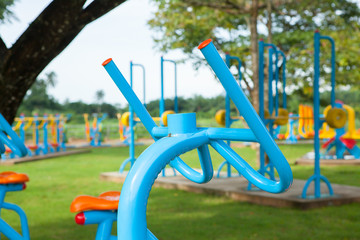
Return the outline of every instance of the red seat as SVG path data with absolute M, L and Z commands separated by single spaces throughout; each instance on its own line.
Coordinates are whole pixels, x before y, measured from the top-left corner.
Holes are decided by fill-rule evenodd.
M 26 174 L 13 172 L 11 171 L 6 171 L 8 172 L 4 172 L 0 173 L 0 184 L 4 184 L 19 183 L 24 183 L 29 181 L 29 177 Z
M 37 150 L 38 148 L 38 146 L 36 145 L 28 145 L 27 147 L 31 150 Z
M 53 147 L 58 147 L 60 145 L 57 143 L 51 143 L 50 145 Z
M 90 196 L 85 195 L 76 197 L 71 204 L 70 209 L 71 212 L 80 212 L 88 210 L 117 210 L 119 201 L 120 193 L 119 191 L 110 191 L 100 194 L 98 197 Z
M 10 148 L 6 148 L 5 151 L 5 153 L 12 153 L 12 150 Z

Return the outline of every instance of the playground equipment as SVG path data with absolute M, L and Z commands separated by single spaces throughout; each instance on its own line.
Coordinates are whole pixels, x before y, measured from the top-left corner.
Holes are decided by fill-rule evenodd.
M 161 71 L 161 93 L 159 105 L 160 111 L 161 125 L 163 126 L 167 126 L 167 115 L 175 113 L 178 113 L 178 106 L 177 87 L 177 64 L 175 60 L 164 59 L 162 55 L 160 59 Z M 167 62 L 174 64 L 174 89 L 175 87 L 174 95 L 174 111 L 170 110 L 165 111 L 164 89 L 164 63 Z
M 131 105 L 129 105 L 129 112 L 125 112 L 121 117 L 121 124 L 128 128 L 127 132 L 129 133 L 129 138 L 130 138 L 127 142 L 129 145 L 129 157 L 121 164 L 119 172 L 121 173 L 125 170 L 126 165 L 130 163 L 130 168 L 132 167 L 136 159 L 135 156 L 135 128 L 136 124 L 141 122 L 139 118 L 135 117 Z M 133 89 L 133 68 L 137 66 L 142 68 L 143 72 L 143 104 L 146 109 L 145 94 L 146 90 L 145 81 L 145 67 L 141 64 L 135 64 L 130 60 L 130 85 Z M 174 111 L 164 111 L 160 118 L 153 118 L 154 121 L 160 120 L 163 125 L 167 126 L 167 115 L 172 114 Z M 167 61 L 171 61 L 162 59 L 162 62 Z M 175 83 L 176 81 L 176 70 L 175 71 Z M 174 61 L 175 69 L 176 69 L 176 64 Z M 176 107 L 177 105 L 177 96 L 176 98 Z M 162 175 L 165 176 L 165 171 Z M 175 176 L 175 170 L 174 173 Z M 175 95 L 176 97 L 176 92 Z
M 29 181 L 27 174 L 17 173 L 8 171 L 6 172 L 0 172 L 0 210 L 5 209 L 13 211 L 17 213 L 20 217 L 22 236 L 18 233 L 0 217 L 0 232 L 10 239 L 21 240 L 25 240 L 30 239 L 28 226 L 26 214 L 21 208 L 14 204 L 8 203 L 4 201 L 7 192 L 18 191 L 24 190 L 26 187 L 25 183 Z M 17 155 L 21 157 L 26 156 L 28 150 L 25 146 L 21 138 L 14 132 L 9 124 L 4 117 L 0 113 L 0 154 L 4 153 L 5 149 L 4 144 L 13 152 Z
M 306 105 L 300 104 L 299 107 L 299 117 L 298 132 L 300 137 L 303 138 L 308 139 L 310 138 L 311 140 L 314 136 L 314 115 L 312 107 Z
M 130 163 L 130 168 L 132 167 L 136 159 L 135 156 L 135 134 L 134 129 L 137 122 L 140 122 L 134 120 L 134 112 L 131 105 L 129 105 L 129 108 L 128 121 L 127 118 L 123 118 L 127 120 L 123 120 L 124 125 L 129 127 L 129 133 L 130 141 L 128 141 L 129 145 L 129 158 L 128 158 L 121 164 L 119 172 L 122 173 L 127 164 Z M 144 107 L 146 107 L 145 98 L 145 92 L 146 88 L 145 83 L 145 67 L 141 64 L 134 64 L 131 60 L 130 62 L 130 85 L 132 89 L 133 87 L 133 69 L 134 67 L 138 67 L 142 68 L 143 74 L 143 103 Z M 127 116 L 128 115 L 122 115 L 124 116 L 122 117 Z M 129 122 L 129 124 L 126 123 Z
M 225 109 L 222 109 L 217 112 L 215 116 L 215 119 L 219 125 L 224 126 L 227 128 L 230 128 L 231 124 L 236 121 L 240 120 L 240 116 L 238 117 L 231 117 L 230 112 L 230 98 L 227 92 L 226 91 L 225 100 Z M 225 57 L 225 61 L 228 68 L 232 67 L 231 66 L 231 60 L 234 60 L 238 63 L 239 85 L 241 84 L 242 75 L 241 71 L 242 61 L 238 57 L 230 55 L 229 53 L 226 53 Z M 220 177 L 220 175 L 222 168 L 226 166 L 226 174 L 227 178 L 232 176 L 231 171 L 231 164 L 226 160 L 225 160 L 219 165 L 217 173 L 217 177 Z M 227 141 L 227 143 L 230 147 L 230 141 Z
M 314 82 L 313 86 L 314 98 L 314 151 L 315 155 L 314 164 L 314 174 L 307 181 L 303 189 L 302 198 L 307 198 L 307 191 L 310 183 L 314 181 L 314 196 L 310 197 L 319 198 L 333 195 L 333 190 L 330 183 L 326 177 L 322 175 L 320 169 L 320 142 L 319 131 L 321 126 L 324 121 L 320 119 L 320 111 L 319 113 L 320 99 L 319 83 L 320 73 L 320 40 L 328 40 L 331 45 L 331 108 L 328 112 L 325 120 L 331 127 L 336 128 L 341 128 L 345 126 L 346 120 L 346 112 L 344 115 L 344 110 L 336 106 L 335 99 L 335 44 L 334 40 L 330 37 L 321 35 L 317 30 L 314 35 Z M 328 195 L 321 194 L 321 186 L 320 184 L 321 180 L 325 182 L 328 189 L 329 193 Z M 341 124 L 331 124 L 337 122 Z M 343 120 L 345 115 L 345 121 Z M 337 121 L 332 121 L 334 119 Z
M 287 124 L 288 120 L 288 112 L 286 109 L 286 96 L 285 92 L 286 82 L 286 59 L 285 54 L 274 45 L 275 44 L 267 43 L 260 39 L 259 44 L 259 115 L 264 124 L 268 126 L 270 135 L 274 138 L 275 136 L 274 128 L 274 124 L 279 126 Z M 260 162 L 259 173 L 264 175 L 267 174 L 273 181 L 275 178 L 274 171 L 274 167 L 272 162 L 266 163 L 265 158 L 265 152 L 262 146 L 260 146 Z M 268 68 L 269 85 L 268 94 L 268 110 L 265 111 L 264 92 L 264 58 L 265 48 L 268 48 L 268 61 L 269 59 Z M 278 58 L 280 54 L 282 57 L 282 65 L 283 69 L 282 73 L 283 87 L 283 108 L 279 108 L 279 100 L 278 85 L 279 73 Z M 273 82 L 275 79 L 275 96 L 274 98 L 273 94 Z M 248 190 L 251 190 L 252 185 L 249 184 Z M 275 62 L 273 62 L 273 55 L 275 55 Z
M 294 125 L 300 120 L 296 119 L 299 115 L 293 114 L 294 113 L 289 113 L 289 121 L 287 127 L 287 132 L 286 132 L 284 137 L 285 137 L 287 143 L 292 144 L 296 144 L 298 140 L 298 136 L 297 138 L 295 131 L 296 126 Z
M 118 203 L 118 197 L 121 192 L 108 192 L 101 194 L 98 198 L 83 196 L 76 197 L 71 206 L 71 211 L 84 211 L 94 206 L 102 211 L 92 211 L 86 212 L 86 218 L 80 218 L 78 214 L 75 221 L 80 224 L 82 220 L 84 224 L 91 222 L 93 224 L 99 224 L 96 239 L 107 239 L 109 240 L 117 238 L 110 238 L 110 234 L 112 226 L 112 220 L 116 221 L 116 211 Z M 7 171 L 0 173 L 0 210 L 11 210 L 18 214 L 20 218 L 21 230 L 20 234 L 0 217 L 0 231 L 7 239 L 16 240 L 30 240 L 29 228 L 26 213 L 18 206 L 4 201 L 7 192 L 18 191 L 24 190 L 29 179 L 29 177 L 25 174 Z M 10 126 L 0 113 L 0 154 L 5 152 L 4 144 L 6 144 L 13 152 L 22 157 L 27 154 L 27 149 L 22 141 L 11 128 Z M 110 208 L 115 210 L 107 210 Z
M 147 229 L 146 216 L 146 205 L 152 185 L 160 172 L 168 164 L 174 167 L 184 176 L 190 180 L 199 183 L 204 183 L 210 181 L 213 175 L 213 170 L 208 145 L 210 145 L 226 159 L 246 178 L 259 188 L 274 193 L 280 193 L 289 188 L 292 182 L 292 175 L 290 167 L 285 158 L 270 135 L 243 92 L 236 82 L 228 68 L 221 58 L 210 39 L 200 44 L 199 48 L 240 112 L 249 125 L 250 129 L 204 128 L 196 128 L 196 113 L 176 114 L 169 115 L 168 127 L 158 127 L 144 107 L 112 60 L 108 59 L 103 64 L 106 70 L 134 110 L 156 142 L 142 153 L 133 166 L 124 183 L 118 206 L 117 220 L 118 234 L 117 239 L 130 240 L 158 239 Z M 255 170 L 222 140 L 259 142 L 265 149 L 278 172 L 280 180 L 277 182 L 266 178 Z M 194 149 L 198 150 L 202 173 L 197 172 L 180 159 L 180 155 Z
M 231 124 L 234 122 L 239 120 L 239 117 L 231 117 L 230 114 L 230 99 L 227 93 L 226 92 L 225 99 L 225 109 L 218 110 L 215 116 L 215 119 L 218 124 L 227 128 L 230 128 Z M 226 53 L 225 58 L 226 65 L 227 65 L 229 69 L 231 66 L 231 60 L 235 60 L 238 65 L 238 69 L 239 85 L 242 79 L 242 75 L 241 70 L 242 62 L 239 57 L 233 56 L 228 53 Z
M 331 106 L 328 106 L 325 110 L 326 112 L 327 122 L 331 121 L 330 125 L 333 126 L 337 124 L 339 125 L 339 127 L 330 128 L 328 123 L 323 123 L 323 129 L 319 137 L 321 140 L 322 138 L 329 139 L 321 147 L 326 149 L 325 154 L 322 155 L 321 158 L 329 158 L 344 159 L 346 151 L 352 155 L 350 156 L 358 160 L 360 157 L 360 148 L 356 144 L 356 140 L 360 140 L 360 134 L 357 133 L 355 127 L 355 113 L 354 109 L 347 105 L 339 101 L 335 101 L 335 107 L 346 110 L 342 113 L 346 115 L 339 119 L 337 119 L 337 116 L 331 116 L 329 112 L 331 110 Z M 348 120 L 348 128 L 346 133 L 345 127 L 340 127 L 345 126 L 346 120 Z M 330 151 L 333 149 L 335 150 L 335 155 L 333 156 Z
M 30 156 L 45 154 L 66 150 L 66 133 L 65 128 L 66 122 L 70 119 L 71 115 L 69 114 L 65 117 L 62 115 L 57 114 L 54 116 L 50 115 L 49 118 L 46 114 L 42 117 L 40 117 L 36 114 L 32 117 L 26 117 L 22 113 L 19 118 L 15 118 L 15 122 L 17 122 L 13 128 L 14 131 L 19 131 L 20 138 L 25 145 L 26 139 L 25 134 L 27 130 L 32 130 L 32 145 L 26 145 L 27 151 L 27 155 Z M 10 158 L 21 157 L 10 150 L 12 149 L 6 148 L 6 154 L 2 155 L 3 160 Z M 50 127 L 51 132 L 51 136 L 52 140 L 50 142 L 48 132 Z M 40 137 L 40 130 L 43 134 L 43 139 L 41 144 Z
M 100 114 L 93 114 L 93 118 L 92 127 L 90 127 L 89 116 L 89 114 L 83 114 L 83 115 L 85 122 L 85 132 L 87 141 L 91 147 L 97 147 L 102 146 L 103 137 L 102 134 L 102 129 L 103 131 L 102 125 L 102 121 L 106 119 L 107 118 L 107 114 L 105 113 L 100 116 Z

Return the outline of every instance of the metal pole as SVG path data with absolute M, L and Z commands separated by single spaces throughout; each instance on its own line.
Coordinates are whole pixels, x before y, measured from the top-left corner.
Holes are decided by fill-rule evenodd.
M 159 105 L 160 110 L 159 117 L 161 117 L 161 116 L 165 110 L 164 97 L 164 88 L 163 86 L 164 82 L 163 63 L 164 61 L 163 56 L 161 56 L 161 89 L 160 106 Z
M 133 166 L 135 157 L 135 148 L 134 129 L 134 120 L 133 122 L 134 117 L 134 113 L 131 105 L 129 103 L 130 120 L 129 118 L 130 124 L 129 122 L 130 131 L 130 135 L 129 154 L 131 167 Z M 133 64 L 131 60 L 130 62 L 130 84 L 131 90 L 133 87 Z
M 320 102 L 319 93 L 319 87 L 320 65 L 320 34 L 319 32 L 315 32 L 314 37 L 314 86 L 313 84 L 314 90 L 314 128 L 315 132 L 314 137 L 314 146 L 315 156 L 314 173 L 315 177 L 314 181 L 315 189 L 315 198 L 319 198 L 321 193 L 320 192 L 320 152 L 319 126 L 320 128 L 319 109 Z

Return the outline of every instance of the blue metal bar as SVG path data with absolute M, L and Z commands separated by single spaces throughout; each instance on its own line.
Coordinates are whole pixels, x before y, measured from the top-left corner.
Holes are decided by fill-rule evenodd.
M 141 103 L 124 77 L 116 66 L 112 59 L 107 59 L 103 64 L 104 67 L 126 99 L 133 108 L 137 115 L 141 120 L 143 124 L 155 141 L 159 139 L 153 135 L 153 129 L 157 127 L 157 126 L 146 109 Z M 212 175 L 212 169 L 210 174 L 210 169 L 203 169 L 203 174 L 198 173 L 190 167 L 178 157 L 171 162 L 171 166 L 176 166 L 176 169 L 185 177 L 192 181 L 199 183 L 203 183 L 209 181 L 209 175 L 213 176 Z M 170 121 L 172 115 L 168 115 L 169 121 Z
M 231 129 L 225 128 L 210 128 L 206 129 L 209 139 L 214 140 L 222 140 L 220 139 L 227 140 L 235 141 L 254 142 L 259 142 L 258 140 L 251 129 L 243 129 L 229 128 Z
M 135 143 L 134 124 L 134 112 L 131 105 L 129 103 L 129 110 L 130 114 L 129 119 L 130 135 L 129 154 L 131 167 L 133 166 L 135 159 Z M 131 60 L 130 62 L 130 86 L 132 90 L 133 88 L 133 64 Z
M 141 102 L 133 91 L 130 86 L 113 61 L 109 59 L 109 62 L 105 61 L 104 63 L 104 67 L 113 80 L 114 82 L 127 100 L 136 113 L 137 115 L 141 120 L 144 126 L 153 138 L 152 132 L 153 128 L 157 126 L 156 124 Z
M 24 238 L 17 232 L 8 224 L 2 219 L 0 217 L 0 225 L 1 233 L 5 235 L 8 239 L 23 240 L 29 240 L 29 238 L 27 239 Z
M 141 68 L 143 73 L 143 103 L 146 108 L 146 85 L 145 72 L 145 68 L 142 64 L 132 63 L 132 61 L 129 63 L 131 64 L 131 68 L 136 67 L 136 66 Z M 132 75 L 132 70 L 131 73 Z M 132 79 L 132 76 L 131 77 Z
M 268 109 L 271 117 L 273 114 L 274 107 L 273 100 L 274 100 L 273 95 L 273 80 L 274 76 L 273 73 L 273 56 L 274 52 L 276 55 L 276 48 L 274 48 L 271 46 L 270 48 L 269 46 L 268 55 L 269 60 L 268 67 Z M 271 136 L 274 137 L 273 125 L 273 121 L 269 121 L 269 131 Z
M 27 154 L 27 149 L 23 142 L 17 134 L 13 131 L 11 126 L 10 125 L 3 116 L 4 115 L 0 114 L 0 131 L 1 141 L 5 144 L 17 155 L 21 157 L 26 156 Z M 11 140 L 3 133 L 5 132 L 11 139 Z
M 174 76 L 175 88 L 174 105 L 174 109 L 175 113 L 178 113 L 178 106 L 177 87 L 177 65 L 176 61 L 171 60 L 167 59 L 164 59 L 162 55 L 161 58 L 161 89 L 160 108 L 160 118 L 165 110 L 164 90 L 164 62 L 169 62 L 174 64 Z
M 253 131 L 255 136 L 263 147 L 272 162 L 278 171 L 280 179 L 286 179 L 286 180 L 278 182 L 276 189 L 287 188 L 292 184 L 292 175 L 290 167 L 287 162 L 286 159 L 272 138 L 261 120 L 240 87 L 237 85 L 235 80 L 225 63 L 221 58 L 215 47 L 211 41 L 205 42 L 205 46 L 201 44 L 199 48 L 207 61 L 226 90 L 236 106 L 246 121 L 251 130 Z M 279 171 L 280 167 L 282 171 Z
M 321 194 L 320 189 L 320 151 L 319 153 L 320 145 L 319 133 L 320 125 L 320 121 L 319 117 L 320 111 L 319 107 L 320 105 L 319 86 L 320 70 L 320 34 L 318 31 L 314 36 L 314 86 L 313 84 L 314 91 L 313 89 L 314 95 L 314 131 L 315 129 L 314 138 L 315 163 L 314 172 L 316 177 L 315 182 L 315 197 L 319 198 Z
M 279 101 L 278 84 L 279 80 L 279 76 L 278 59 L 278 51 L 276 47 L 275 52 L 275 83 L 275 116 L 278 116 Z M 272 85 L 271 86 L 272 88 Z
M 170 161 L 172 159 L 188 151 L 199 147 L 208 142 L 208 139 L 204 133 L 191 134 L 193 135 L 185 134 L 179 135 L 176 137 L 166 137 L 159 140 L 146 149 L 139 157 L 125 180 L 119 202 L 118 209 L 117 230 L 118 228 L 118 240 L 142 240 L 149 239 L 148 236 L 146 220 L 146 210 L 147 202 L 152 185 L 160 172 Z
M 335 71 L 336 73 L 335 64 L 336 55 L 335 52 L 335 44 L 334 39 L 328 36 L 323 36 L 319 34 L 319 38 L 324 40 L 328 40 L 331 44 L 331 104 L 333 108 L 335 104 Z

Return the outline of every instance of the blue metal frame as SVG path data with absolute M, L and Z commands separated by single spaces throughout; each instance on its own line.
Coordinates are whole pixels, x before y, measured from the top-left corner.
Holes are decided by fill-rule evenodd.
M 269 132 L 272 137 L 275 138 L 275 134 L 273 125 L 274 119 L 265 119 L 264 82 L 264 58 L 265 48 L 268 48 L 268 61 L 269 59 L 268 68 L 268 77 L 269 81 L 268 94 L 268 105 L 270 117 L 275 109 L 275 116 L 279 115 L 278 114 L 279 103 L 278 84 L 279 74 L 278 57 L 279 53 L 282 57 L 283 61 L 283 70 L 282 74 L 283 86 L 283 108 L 286 108 L 286 95 L 285 91 L 286 83 L 286 55 L 273 44 L 267 43 L 260 39 L 259 44 L 259 115 L 264 124 L 269 126 Z M 263 175 L 267 174 L 271 179 L 275 179 L 273 162 L 265 163 L 265 153 L 264 149 L 260 145 L 260 166 L 258 171 Z M 274 105 L 273 88 L 273 83 L 275 77 L 276 91 L 275 92 L 275 103 Z M 247 190 L 252 190 L 252 186 L 250 183 Z M 273 61 L 273 55 L 275 55 L 275 64 Z M 275 69 L 275 76 L 274 75 L 274 67 Z
M 175 88 L 174 105 L 174 109 L 175 113 L 178 113 L 178 106 L 177 87 L 177 65 L 176 61 L 167 59 L 164 59 L 162 55 L 160 59 L 161 65 L 161 89 L 160 108 L 160 112 L 159 117 L 161 118 L 162 115 L 165 111 L 164 89 L 164 62 L 169 62 L 174 64 L 174 74 Z
M 106 70 L 134 110 L 156 142 L 142 153 L 133 166 L 124 183 L 119 203 L 117 223 L 119 240 L 133 240 L 158 239 L 147 230 L 146 215 L 147 200 L 152 186 L 159 173 L 169 163 L 190 180 L 201 183 L 207 182 L 212 179 L 213 170 L 208 145 L 210 145 L 227 160 L 246 178 L 259 188 L 274 193 L 279 193 L 288 189 L 292 183 L 292 173 L 288 163 L 249 101 L 237 83 L 211 41 L 201 44 L 199 48 L 240 112 L 249 125 L 250 129 L 202 128 L 196 128 L 196 122 L 195 113 L 169 115 L 168 127 L 158 127 L 135 94 L 113 61 L 109 59 L 103 63 Z M 262 145 L 272 161 L 278 172 L 280 181 L 269 180 L 255 170 L 222 140 L 243 141 L 257 141 Z M 194 149 L 198 149 L 203 174 L 198 173 L 179 158 L 180 155 Z
M 10 148 L 12 152 L 20 157 L 27 155 L 28 151 L 26 147 L 21 139 L 12 129 L 12 128 L 3 116 L 0 113 L 0 140 L 2 144 L 6 145 Z
M 24 189 L 24 184 L 22 183 L 20 184 L 0 184 L 0 212 L 2 208 L 3 209 L 11 210 L 15 212 L 19 215 L 20 219 L 22 235 L 21 235 L 16 231 L 0 217 L 0 232 L 4 234 L 7 238 L 17 240 L 30 240 L 27 218 L 25 212 L 19 207 L 17 205 L 5 202 L 4 201 L 6 193 L 12 191 L 20 191 Z M 26 147 L 21 139 L 12 129 L 10 125 L 0 113 L 0 152 L 5 152 L 4 145 L 5 144 L 17 155 L 21 157 L 25 156 L 28 152 Z
M 314 82 L 313 86 L 314 98 L 314 137 L 314 151 L 315 155 L 314 164 L 314 174 L 307 181 L 303 189 L 302 198 L 307 198 L 307 191 L 309 186 L 312 181 L 314 181 L 314 196 L 309 197 L 319 198 L 333 195 L 333 190 L 329 181 L 325 176 L 321 175 L 320 164 L 320 144 L 319 131 L 323 123 L 323 120 L 320 120 L 320 93 L 319 89 L 320 71 L 320 40 L 326 40 L 330 41 L 331 45 L 331 105 L 333 107 L 335 107 L 335 44 L 334 40 L 330 37 L 326 36 L 322 36 L 317 30 L 314 34 Z M 329 194 L 321 194 L 321 186 L 320 184 L 321 180 L 325 182 L 329 191 Z
M 135 155 L 135 127 L 136 123 L 134 120 L 134 112 L 130 104 L 129 106 L 129 110 L 130 114 L 129 119 L 130 137 L 129 146 L 129 158 L 126 159 L 121 165 L 119 171 L 121 173 L 123 172 L 127 164 L 130 163 L 130 168 L 131 168 L 136 160 Z M 142 68 L 143 74 L 143 103 L 144 107 L 146 107 L 145 98 L 146 85 L 145 74 L 145 67 L 141 64 L 134 63 L 130 60 L 130 85 L 133 90 L 133 68 L 137 66 L 138 67 Z
M 94 147 L 104 146 L 102 143 L 102 133 L 100 130 L 100 126 L 102 123 L 102 121 L 106 119 L 108 115 L 106 114 L 108 113 L 103 113 L 101 117 L 97 114 L 93 114 L 95 119 L 96 118 L 97 118 L 96 127 L 90 126 L 90 136 L 91 138 L 90 145 Z

